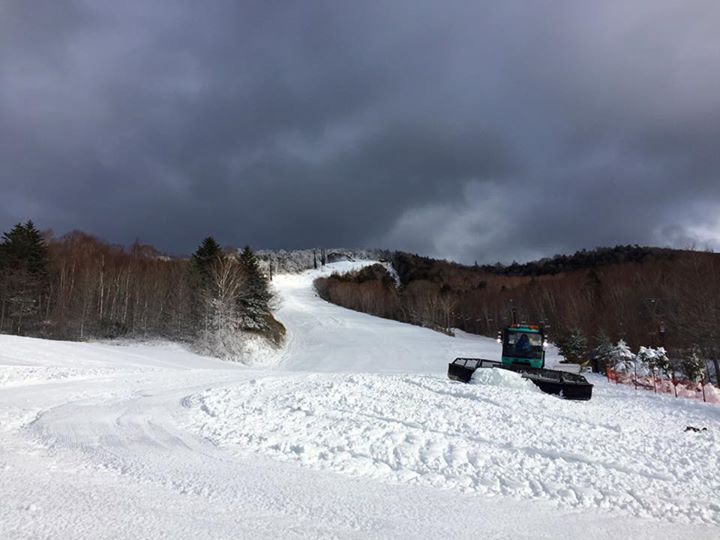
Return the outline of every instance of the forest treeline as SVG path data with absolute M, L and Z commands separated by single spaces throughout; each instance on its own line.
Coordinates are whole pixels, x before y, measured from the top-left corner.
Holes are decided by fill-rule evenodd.
M 321 297 L 336 304 L 379 316 L 450 332 L 452 328 L 493 337 L 499 329 L 513 320 L 546 324 L 554 341 L 561 341 L 571 335 L 586 342 L 589 348 L 600 342 L 623 340 L 635 348 L 642 346 L 662 346 L 675 350 L 697 348 L 708 358 L 718 358 L 720 338 L 720 255 L 714 253 L 620 246 L 579 253 L 572 256 L 507 267 L 467 266 L 399 252 L 392 254 L 389 259 L 400 278 L 400 286 L 396 285 L 384 266 L 378 265 L 344 276 L 335 275 L 317 280 L 316 287 Z
M 310 269 L 315 269 L 326 264 L 343 261 L 360 260 L 375 260 L 388 257 L 390 252 L 376 249 L 353 249 L 337 248 L 333 249 L 318 248 L 314 249 L 280 250 L 259 250 L 255 253 L 259 259 L 264 270 L 270 275 L 274 275 L 278 273 L 294 273 Z
M 513 320 L 546 323 L 555 342 L 572 337 L 591 346 L 603 340 L 615 342 L 622 339 L 635 348 L 642 346 L 664 346 L 672 350 L 696 348 L 708 358 L 720 357 L 720 254 L 625 246 L 577 252 L 522 265 L 467 266 L 400 252 L 363 252 L 363 256 L 384 258 L 385 263 L 345 276 L 333 276 L 316 281 L 318 293 L 331 302 L 371 314 L 450 332 L 454 328 L 489 336 Z M 338 250 L 308 250 L 301 252 L 264 252 L 260 258 L 251 249 L 223 251 L 212 238 L 207 238 L 190 258 L 171 258 L 140 242 L 128 247 L 113 245 L 79 231 L 57 237 L 40 231 L 29 221 L 4 233 L 0 242 L 0 332 L 61 339 L 161 337 L 192 342 L 199 349 L 219 356 L 240 357 L 247 337 L 259 336 L 275 344 L 282 342 L 284 329 L 272 316 L 272 301 L 267 274 L 353 258 L 353 252 Z M 390 263 L 398 276 L 388 273 Z
M 272 315 L 269 283 L 253 252 L 248 247 L 241 253 L 225 251 L 209 236 L 190 258 L 171 258 L 163 255 L 151 246 L 136 243 L 128 248 L 107 243 L 82 232 L 73 232 L 57 238 L 48 233 L 41 233 L 32 222 L 17 225 L 3 235 L 0 245 L 0 332 L 22 335 L 74 340 L 127 337 L 138 338 L 160 337 L 191 342 L 204 352 L 219 356 L 238 357 L 242 352 L 242 345 L 248 336 L 261 336 L 274 343 L 281 342 L 284 330 Z
M 671 249 L 663 248 L 646 247 L 635 245 L 620 245 L 612 247 L 601 247 L 589 250 L 580 250 L 571 255 L 559 254 L 555 256 L 521 264 L 514 262 L 508 266 L 498 263 L 494 265 L 484 265 L 480 267 L 483 271 L 499 275 L 514 276 L 539 276 L 573 271 L 629 262 L 640 263 L 645 261 L 672 258 L 676 255 L 676 251 Z

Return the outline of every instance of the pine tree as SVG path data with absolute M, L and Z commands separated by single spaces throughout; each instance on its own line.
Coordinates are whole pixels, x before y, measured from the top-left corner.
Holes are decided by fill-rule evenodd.
M 217 242 L 211 237 L 206 237 L 191 258 L 190 271 L 190 278 L 192 294 L 191 307 L 191 316 L 195 323 L 196 331 L 207 329 L 212 308 L 212 300 L 218 294 L 213 289 L 213 269 L 224 260 L 222 250 Z
M 655 349 L 648 347 L 641 346 L 638 351 L 636 358 L 637 363 L 643 365 L 644 367 L 651 368 L 651 363 L 652 365 L 656 354 Z
M 271 313 L 270 304 L 272 296 L 267 279 L 260 269 L 257 258 L 247 245 L 242 252 L 239 259 L 241 271 L 244 277 L 244 286 L 239 298 L 239 308 L 243 329 L 263 332 L 268 330 L 268 317 Z
M 655 351 L 655 356 L 651 362 L 651 368 L 656 369 L 665 374 L 669 374 L 671 369 L 671 363 L 666 350 L 664 347 L 658 347 Z
M 41 297 L 48 285 L 48 253 L 46 244 L 40 232 L 30 220 L 24 224 L 18 223 L 10 231 L 3 234 L 0 246 L 0 294 L 2 301 L 0 320 L 0 331 L 7 315 L 12 321 L 12 332 L 22 333 L 25 327 L 39 311 Z
M 223 258 L 222 249 L 212 236 L 205 238 L 191 258 L 191 265 L 194 272 L 196 272 L 203 282 L 206 283 L 210 274 L 210 269 L 212 265 Z
M 579 329 L 575 329 L 559 340 L 558 345 L 560 351 L 567 361 L 575 363 L 581 363 L 587 352 L 587 340 L 583 334 Z
M 604 372 L 606 367 L 610 362 L 612 357 L 612 352 L 613 346 L 608 336 L 602 330 L 593 338 L 594 346 L 591 352 L 591 355 L 596 371 L 600 372 Z
M 48 270 L 48 258 L 47 247 L 39 231 L 29 219 L 25 224 L 18 223 L 10 231 L 3 234 L 0 246 L 0 262 L 4 269 L 14 270 L 20 268 L 35 276 L 46 275 Z
M 655 348 L 641 346 L 638 351 L 636 358 L 635 367 L 638 374 L 645 376 L 650 374 L 657 369 L 657 361 L 658 352 Z
M 612 348 L 611 355 L 612 361 L 616 369 L 623 371 L 630 371 L 634 368 L 634 364 L 636 356 L 630 349 L 626 342 L 622 339 Z
M 666 350 L 662 347 L 656 348 L 647 348 L 641 346 L 636 357 L 637 361 L 650 371 L 661 375 L 665 375 L 669 374 L 671 367 L 670 361 L 667 355 Z
M 682 364 L 682 370 L 691 382 L 697 383 L 704 379 L 706 367 L 704 361 L 700 356 L 696 347 L 688 358 L 683 359 Z

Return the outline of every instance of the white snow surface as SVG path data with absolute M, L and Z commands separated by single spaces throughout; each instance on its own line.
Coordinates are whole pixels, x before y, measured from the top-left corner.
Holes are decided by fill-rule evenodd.
M 280 304 L 277 315 L 289 330 L 287 347 L 261 360 L 272 367 L 252 368 L 196 355 L 174 343 L 68 343 L 0 335 L 0 538 L 478 538 L 717 538 L 720 534 L 720 407 L 639 391 L 590 376 L 596 386 L 590 402 L 569 402 L 542 393 L 512 374 L 485 369 L 468 385 L 446 379 L 447 363 L 457 356 L 498 358 L 500 348 L 493 340 L 460 333 L 455 338 L 417 327 L 376 318 L 325 303 L 313 292 L 312 281 L 317 276 L 368 264 L 360 261 L 294 275 L 279 275 L 274 280 Z M 706 427 L 707 431 L 685 433 L 685 426 Z M 548 364 L 558 362 L 557 351 L 551 349 Z

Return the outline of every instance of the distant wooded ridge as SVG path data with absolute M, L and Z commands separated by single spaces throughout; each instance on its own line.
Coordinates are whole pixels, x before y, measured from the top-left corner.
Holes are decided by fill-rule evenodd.
M 75 339 L 129 336 L 161 336 L 176 339 L 196 339 L 199 328 L 209 329 L 211 319 L 231 321 L 231 326 L 271 334 L 276 341 L 281 330 L 270 317 L 270 302 L 262 284 L 253 288 L 261 303 L 252 320 L 246 285 L 254 263 L 266 278 L 277 272 L 295 272 L 340 260 L 371 259 L 390 262 L 398 274 L 400 284 L 382 267 L 359 272 L 351 278 L 333 277 L 319 282 L 318 289 L 324 298 L 341 305 L 380 316 L 445 330 L 453 328 L 491 336 L 511 318 L 512 311 L 519 320 L 547 323 L 556 336 L 578 330 L 590 341 L 601 334 L 615 340 L 623 338 L 635 347 L 642 345 L 678 347 L 700 346 L 706 351 L 715 350 L 720 340 L 720 256 L 712 253 L 628 245 L 585 250 L 522 264 L 466 265 L 398 251 L 337 249 L 263 250 L 251 254 L 244 270 L 239 265 L 239 250 L 214 246 L 218 260 L 229 261 L 224 276 L 213 264 L 199 269 L 197 257 L 168 257 L 150 245 L 137 243 L 125 248 L 77 231 L 58 237 L 40 231 L 30 222 L 7 231 L 0 242 L 0 332 Z M 219 286 L 228 288 L 237 297 L 229 301 L 226 290 L 222 294 L 225 307 L 219 312 Z
M 613 247 L 599 247 L 587 250 L 583 249 L 569 255 L 559 254 L 524 263 L 514 262 L 508 265 L 500 263 L 477 265 L 465 265 L 448 261 L 444 261 L 462 267 L 468 267 L 485 272 L 497 275 L 514 276 L 539 276 L 592 268 L 613 264 L 631 262 L 639 263 L 654 259 L 674 258 L 677 254 L 687 252 L 687 250 L 681 250 L 633 245 L 618 245 Z M 430 268 L 439 260 L 405 252 L 396 252 L 399 257 L 412 257 L 414 261 L 413 266 Z

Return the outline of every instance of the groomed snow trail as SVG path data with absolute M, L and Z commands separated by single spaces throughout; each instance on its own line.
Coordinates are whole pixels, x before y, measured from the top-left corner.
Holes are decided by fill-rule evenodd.
M 642 404 L 636 409 L 616 410 L 617 402 L 604 392 L 591 404 L 568 403 L 534 391 L 479 385 L 450 384 L 441 378 L 424 375 L 405 376 L 355 375 L 343 376 L 311 376 L 292 378 L 262 378 L 240 387 L 210 390 L 192 398 L 200 433 L 211 441 L 242 453 L 250 451 L 316 468 L 383 480 L 454 489 L 460 492 L 512 496 L 518 499 L 547 499 L 564 508 L 607 508 L 623 514 L 686 523 L 720 524 L 720 508 L 717 491 L 718 447 L 720 440 L 715 433 L 683 434 L 684 425 L 709 425 L 709 418 L 700 411 L 677 414 L 672 402 L 651 411 Z
M 497 357 L 495 341 L 464 335 L 452 338 L 426 330 L 353 312 L 320 301 L 311 287 L 317 271 L 275 279 L 281 304 L 278 315 L 288 328 L 288 347 L 277 355 L 274 369 L 251 369 L 195 355 L 174 344 L 76 344 L 0 336 L 0 538 L 260 538 L 315 537 L 400 538 L 439 537 L 539 538 L 618 537 L 647 538 L 717 538 L 720 523 L 719 408 L 635 392 L 596 381 L 595 396 L 590 403 L 569 403 L 525 388 L 509 388 L 500 380 L 465 386 L 445 379 L 447 361 L 461 355 Z M 686 425 L 707 426 L 707 433 L 683 433 Z M 333 266 L 341 271 L 366 263 L 341 263 Z

